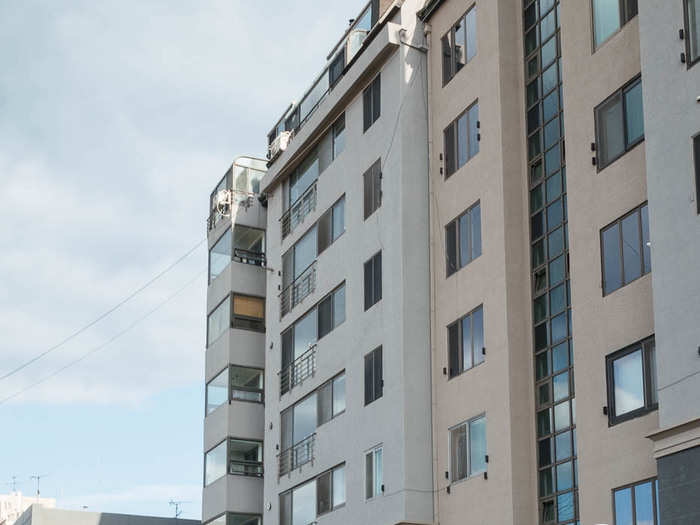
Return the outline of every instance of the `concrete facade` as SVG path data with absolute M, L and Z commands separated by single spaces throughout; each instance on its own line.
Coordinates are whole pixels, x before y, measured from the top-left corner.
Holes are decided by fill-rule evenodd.
M 47 508 L 40 505 L 31 505 L 17 521 L 15 525 L 172 525 L 199 525 L 201 521 L 170 518 L 154 517 L 124 514 L 104 513 Z
M 34 496 L 25 496 L 19 491 L 14 491 L 9 494 L 0 495 L 0 525 L 13 525 L 18 518 L 32 505 L 40 505 L 49 508 L 54 508 L 56 504 L 56 500 L 51 498 L 42 498 Z
M 700 490 L 697 468 L 700 451 L 700 326 L 697 319 L 700 306 L 700 281 L 697 277 L 700 258 L 700 217 L 698 213 L 696 177 L 693 153 L 693 139 L 700 131 L 700 65 L 691 63 L 686 44 L 692 33 L 684 22 L 684 2 L 661 3 L 648 0 L 640 0 L 639 20 L 646 134 L 646 154 L 652 248 L 654 321 L 656 330 L 659 410 L 658 430 L 651 435 L 659 472 L 661 513 L 664 525 L 699 522 L 700 518 L 698 503 Z M 685 41 L 678 38 L 681 27 L 685 32 Z M 681 62 L 681 53 L 686 54 L 686 63 Z

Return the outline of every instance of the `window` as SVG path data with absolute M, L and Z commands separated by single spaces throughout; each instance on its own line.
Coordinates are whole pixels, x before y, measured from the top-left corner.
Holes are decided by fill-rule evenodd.
M 227 402 L 228 392 L 229 369 L 228 367 L 222 371 L 206 385 L 206 391 L 205 395 L 206 399 L 206 413 L 207 415 L 213 412 L 218 407 Z
M 694 65 L 700 58 L 700 0 L 684 0 L 686 24 L 686 37 L 687 45 L 688 67 Z
M 235 328 L 251 330 L 264 332 L 265 328 L 265 300 L 263 298 L 233 294 L 233 311 L 232 326 Z
M 613 490 L 613 504 L 615 520 L 614 521 L 615 525 L 659 525 L 660 521 L 659 504 L 659 490 L 657 478 L 655 478 L 624 487 L 618 488 Z
M 319 155 L 317 150 L 313 150 L 301 163 L 290 176 L 289 181 L 289 193 L 286 201 L 287 207 L 293 207 L 296 202 L 302 198 L 306 192 L 316 181 L 320 173 Z
M 262 519 L 259 515 L 226 513 L 206 523 L 205 525 L 262 525 Z
M 329 84 L 331 88 L 336 84 L 341 77 L 345 66 L 345 48 L 343 47 L 339 53 L 335 56 L 330 65 L 328 69 L 329 77 Z
M 382 299 L 382 264 L 381 251 L 364 263 L 364 307 L 365 311 Z
M 449 433 L 450 449 L 450 481 L 455 482 L 485 471 L 486 471 L 486 419 L 483 415 L 452 428 Z
M 319 340 L 345 321 L 345 286 L 343 284 L 319 302 L 317 309 L 318 313 L 318 338 Z
M 334 160 L 341 154 L 344 149 L 345 145 L 345 114 L 343 113 L 336 121 L 333 126 L 332 131 L 332 156 Z
M 205 481 L 204 485 L 207 486 L 209 485 L 226 474 L 226 459 L 227 441 L 224 440 L 206 453 L 205 458 L 204 475 Z
M 344 214 L 345 196 L 343 196 L 328 210 L 320 217 L 317 226 L 317 253 L 320 254 L 329 246 L 345 231 Z
M 263 265 L 265 261 L 265 231 L 261 229 L 240 225 L 233 225 L 233 260 L 248 264 Z
M 230 327 L 230 297 L 226 297 L 209 315 L 207 321 L 207 345 L 209 346 L 221 336 Z
M 336 378 L 322 385 L 317 391 L 317 402 L 318 426 L 324 424 L 345 411 L 345 374 L 343 373 Z
M 382 347 L 380 346 L 365 356 L 364 361 L 365 373 L 364 371 L 365 391 L 365 406 L 382 397 L 383 393 L 383 380 Z
M 229 439 L 229 474 L 247 476 L 262 477 L 263 473 L 263 442 L 233 439 Z
M 603 294 L 607 295 L 651 271 L 648 207 L 647 203 L 642 205 L 605 228 L 601 231 L 603 286 Z
M 609 424 L 613 425 L 644 414 L 657 408 L 657 385 L 655 347 L 654 336 L 610 355 L 606 357 L 608 393 L 608 408 Z
M 307 525 L 317 522 L 316 518 L 321 515 L 332 511 L 345 504 L 345 465 L 342 464 L 291 490 L 280 494 L 280 525 Z
M 694 155 L 695 171 L 696 193 L 696 199 L 697 211 L 700 215 L 700 133 L 694 139 Z
M 448 326 L 449 377 L 452 378 L 477 365 L 484 361 L 483 307 L 480 306 L 465 316 Z
M 476 8 L 472 7 L 465 15 L 460 18 L 447 34 L 442 37 L 443 67 L 443 85 L 447 84 L 475 55 L 476 53 Z
M 261 403 L 264 399 L 264 371 L 261 369 L 237 366 L 230 366 L 231 388 L 231 400 L 256 402 Z
M 607 99 L 595 109 L 596 141 L 598 172 L 619 158 L 625 153 L 644 140 L 644 127 L 641 77 L 637 78 Z
M 478 153 L 480 136 L 478 131 L 480 126 L 479 119 L 479 115 L 478 102 L 475 102 L 464 112 L 448 125 L 444 132 L 445 178 L 451 176 L 456 170 L 460 168 L 470 159 Z
M 363 109 L 364 131 L 365 133 L 380 116 L 381 84 L 380 79 L 380 75 L 377 75 L 367 88 L 366 87 L 363 93 Z
M 381 205 L 382 196 L 381 185 L 382 174 L 381 171 L 381 162 L 379 158 L 363 175 L 364 197 L 364 218 L 365 220 L 377 210 Z
M 228 229 L 219 239 L 214 245 L 209 252 L 209 282 L 216 278 L 227 266 L 230 262 L 232 257 L 232 238 L 231 229 Z
M 365 499 L 371 499 L 384 493 L 383 474 L 383 448 L 379 446 L 370 451 L 365 454 Z
M 466 265 L 481 254 L 481 226 L 480 203 L 478 202 L 459 217 L 448 224 L 446 228 L 446 242 L 447 276 L 449 276 Z
M 594 42 L 596 48 L 608 39 L 608 38 L 638 14 L 637 0 L 593 0 L 593 10 Z

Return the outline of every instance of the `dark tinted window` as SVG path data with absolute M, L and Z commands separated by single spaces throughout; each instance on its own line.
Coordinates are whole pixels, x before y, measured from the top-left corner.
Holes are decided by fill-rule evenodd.
M 481 254 L 481 224 L 480 203 L 476 203 L 460 216 L 447 225 L 446 230 L 447 272 L 448 276 L 463 267 Z
M 700 134 L 694 138 L 694 153 L 695 171 L 696 193 L 696 199 L 697 211 L 700 215 Z
M 378 159 L 363 175 L 364 205 L 364 219 L 366 219 L 381 206 L 382 193 L 381 190 L 381 179 L 382 175 L 381 170 L 381 161 Z
M 365 406 L 383 396 L 383 381 L 382 358 L 382 348 L 381 346 L 365 356 Z
M 451 123 L 447 127 L 444 132 L 445 177 L 448 177 L 478 153 L 480 136 L 478 131 L 479 127 L 479 110 L 477 101 Z
M 485 353 L 484 344 L 483 321 L 483 306 L 479 307 L 457 321 L 448 326 L 448 346 L 449 378 L 454 377 L 471 368 L 483 362 Z
M 366 310 L 368 309 L 376 303 L 382 298 L 382 271 L 381 252 L 379 252 L 370 259 L 364 264 L 364 295 L 365 299 L 364 304 Z
M 644 204 L 616 221 L 601 231 L 601 238 L 603 285 L 603 293 L 606 295 L 650 272 L 651 268 L 648 209 L 648 205 Z
M 379 74 L 363 92 L 363 111 L 364 131 L 366 132 L 371 126 L 380 116 L 381 94 L 381 88 L 380 75 Z

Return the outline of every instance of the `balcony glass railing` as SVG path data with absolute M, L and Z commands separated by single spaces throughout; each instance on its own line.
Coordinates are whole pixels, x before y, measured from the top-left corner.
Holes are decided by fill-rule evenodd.
M 301 384 L 305 379 L 314 375 L 316 370 L 316 345 L 313 345 L 299 357 L 293 361 L 291 365 L 280 371 L 280 395 L 285 394 L 295 386 Z
M 292 105 L 280 118 L 268 135 L 268 145 L 272 144 L 280 133 L 287 131 L 291 132 L 293 136 L 305 123 L 326 95 L 344 74 L 345 68 L 361 48 L 366 37 L 378 19 L 379 0 L 371 0 L 362 10 L 360 16 L 353 20 L 341 39 L 331 51 L 327 58 L 326 66 L 302 97 L 299 103 Z
M 316 261 L 315 261 L 305 269 L 303 273 L 298 276 L 294 281 L 281 292 L 279 296 L 280 300 L 280 316 L 281 318 L 294 308 L 296 305 L 301 303 L 303 299 L 315 291 L 316 283 Z
M 283 451 L 278 456 L 278 477 L 285 475 L 309 462 L 313 461 L 314 457 L 314 449 L 316 434 L 314 433 Z
M 210 196 L 210 213 L 207 220 L 208 230 L 212 230 L 220 222 L 226 217 L 217 210 L 216 198 L 218 193 L 223 190 L 233 190 L 238 193 L 252 196 L 260 193 L 260 182 L 264 175 L 267 169 L 265 161 L 249 157 L 239 157 L 234 162 L 231 167 L 222 178 L 212 192 Z

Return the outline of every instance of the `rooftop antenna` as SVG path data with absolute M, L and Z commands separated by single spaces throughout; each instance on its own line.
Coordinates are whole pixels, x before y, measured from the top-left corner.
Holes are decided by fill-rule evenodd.
M 47 476 L 48 475 L 35 475 L 30 477 L 31 478 L 29 479 L 36 480 L 37 486 L 37 491 L 36 493 L 37 499 L 40 495 L 40 479 Z
M 13 475 L 12 478 L 12 492 L 16 492 L 16 476 Z
M 182 513 L 182 510 L 180 509 L 181 505 L 185 503 L 190 503 L 187 501 L 173 501 L 172 498 L 168 504 L 175 507 L 175 514 L 173 518 L 178 519 Z

